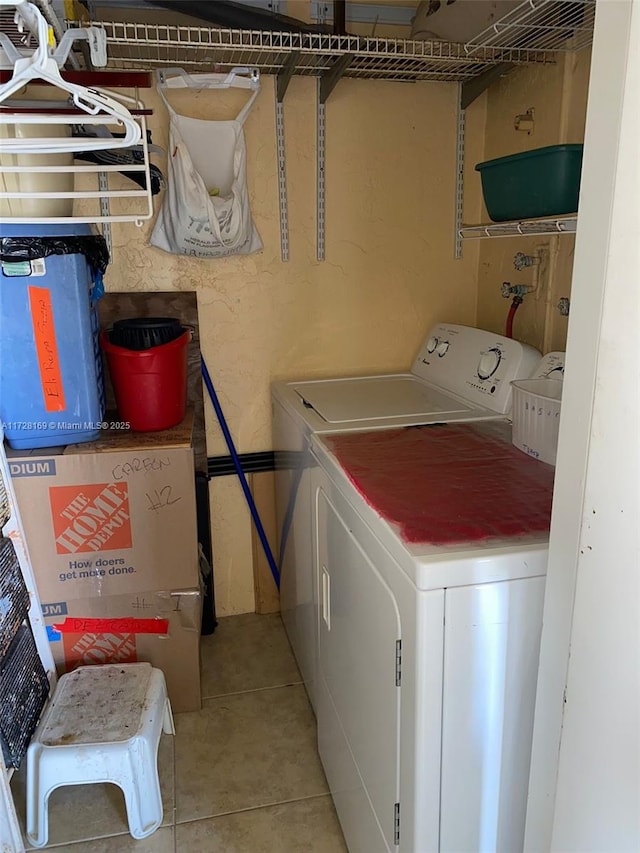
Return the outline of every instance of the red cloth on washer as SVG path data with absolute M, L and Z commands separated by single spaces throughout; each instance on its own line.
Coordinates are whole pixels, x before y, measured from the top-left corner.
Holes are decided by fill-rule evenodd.
M 458 544 L 497 538 L 509 538 L 549 531 L 554 473 L 554 467 L 530 458 L 502 438 L 491 424 L 446 424 L 331 435 L 322 437 L 359 493 L 385 520 L 397 526 L 405 542 L 441 545 Z

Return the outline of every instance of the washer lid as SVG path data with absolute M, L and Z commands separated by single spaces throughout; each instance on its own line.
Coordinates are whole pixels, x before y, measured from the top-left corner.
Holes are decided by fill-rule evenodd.
M 292 386 L 303 402 L 327 422 L 337 424 L 362 420 L 373 421 L 418 416 L 429 417 L 433 415 L 442 416 L 442 420 L 454 420 L 475 412 L 474 408 L 451 396 L 432 388 L 408 374 L 387 376 L 337 379 L 296 383 Z

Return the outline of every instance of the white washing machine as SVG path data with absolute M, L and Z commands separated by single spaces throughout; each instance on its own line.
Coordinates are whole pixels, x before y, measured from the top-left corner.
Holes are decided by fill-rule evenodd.
M 273 430 L 276 455 L 276 499 L 279 540 L 277 558 L 281 573 L 281 607 L 284 624 L 314 709 L 317 647 L 317 627 L 314 577 L 312 567 L 311 510 L 309 437 L 315 433 L 385 428 L 396 425 L 501 419 L 509 415 L 511 403 L 511 380 L 530 377 L 541 356 L 536 350 L 517 341 L 487 331 L 441 322 L 431 329 L 419 351 L 410 372 L 398 374 L 274 383 L 272 387 Z
M 350 853 L 517 853 L 522 850 L 552 496 L 553 468 L 526 456 L 510 443 L 510 425 L 504 421 L 423 426 L 374 432 L 312 436 L 312 502 L 319 603 L 316 702 L 319 751 Z

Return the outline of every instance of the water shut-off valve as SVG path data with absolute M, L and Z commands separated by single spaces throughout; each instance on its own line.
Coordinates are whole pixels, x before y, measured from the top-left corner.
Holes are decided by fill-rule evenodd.
M 502 284 L 501 291 L 503 298 L 509 298 L 513 296 L 519 297 L 521 299 L 533 290 L 533 287 L 529 285 L 512 285 L 509 281 L 504 281 Z
M 540 263 L 540 259 L 539 255 L 527 255 L 521 252 L 519 252 L 514 255 L 513 263 L 516 270 L 520 271 L 528 267 L 536 266 Z
M 519 284 L 513 285 L 507 281 L 503 281 L 501 291 L 503 298 L 511 298 L 512 302 L 509 311 L 506 323 L 505 334 L 509 338 L 513 337 L 513 325 L 516 312 L 523 301 L 525 295 L 536 292 L 538 284 L 538 276 L 541 260 L 541 256 L 539 252 L 533 255 L 527 255 L 522 252 L 515 253 L 513 261 L 514 267 L 518 272 L 533 266 L 533 284 L 529 285 Z

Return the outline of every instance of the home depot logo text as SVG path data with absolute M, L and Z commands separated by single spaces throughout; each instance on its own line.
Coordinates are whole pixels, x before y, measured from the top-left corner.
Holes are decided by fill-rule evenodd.
M 91 665 L 113 663 L 132 663 L 137 661 L 136 639 L 134 634 L 110 632 L 103 634 L 62 634 L 65 660 L 65 668 L 68 672 L 81 665 Z
M 57 554 L 62 554 L 131 548 L 132 544 L 128 490 L 127 483 L 104 483 L 79 486 L 50 487 L 49 492 Z

